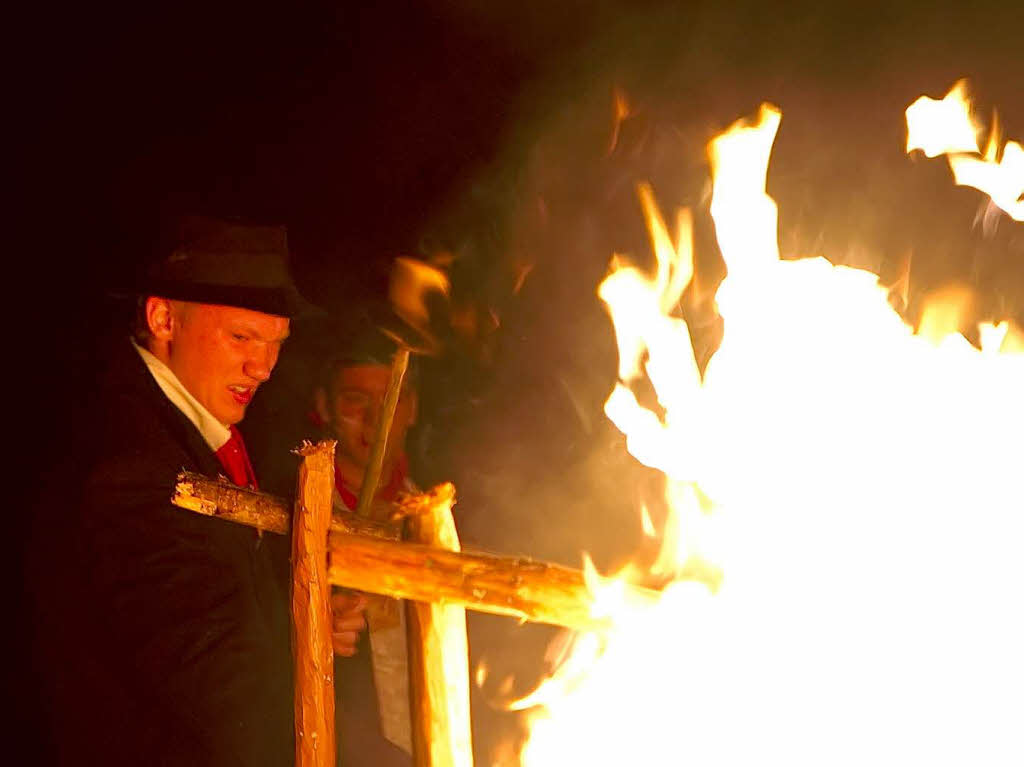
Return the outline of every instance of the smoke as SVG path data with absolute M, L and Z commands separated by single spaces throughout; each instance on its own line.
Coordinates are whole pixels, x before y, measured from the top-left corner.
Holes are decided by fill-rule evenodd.
M 707 343 L 698 356 L 710 354 L 719 332 L 707 300 L 724 274 L 708 213 L 707 140 L 766 100 L 782 108 L 783 119 L 769 175 L 769 190 L 780 207 L 780 245 L 785 258 L 824 255 L 834 262 L 869 268 L 893 284 L 910 271 L 905 310 L 913 321 L 924 297 L 952 282 L 967 284 L 977 296 L 975 317 L 1024 316 L 1024 228 L 1003 217 L 987 221 L 982 194 L 953 186 L 945 163 L 905 155 L 903 109 L 923 92 L 938 97 L 959 77 L 968 77 L 985 119 L 996 106 L 1007 138 L 1024 137 L 1024 106 L 1019 95 L 1020 70 L 1011 31 L 1021 25 L 977 7 L 948 12 L 934 6 L 873 9 L 866 4 L 787 6 L 707 3 L 680 8 L 649 4 L 629 13 L 617 4 L 605 4 L 582 45 L 550 66 L 509 110 L 512 119 L 503 149 L 424 232 L 425 249 L 451 254 L 452 305 L 475 305 L 477 316 L 491 318 L 433 364 L 423 410 L 432 415 L 418 434 L 417 450 L 426 480 L 454 479 L 460 494 L 456 511 L 465 544 L 579 565 L 586 551 L 604 571 L 647 552 L 637 508 L 646 501 L 657 527 L 660 480 L 627 456 L 621 438 L 607 423 L 601 408 L 616 376 L 612 328 L 594 292 L 615 253 L 642 264 L 652 262 L 635 187 L 649 181 L 663 210 L 694 209 L 698 289 L 689 291 L 680 310 Z M 494 679 L 543 671 L 539 648 L 551 635 L 544 630 L 481 617 L 473 624 L 475 660 L 487 659 Z M 480 23 L 508 23 L 489 14 Z

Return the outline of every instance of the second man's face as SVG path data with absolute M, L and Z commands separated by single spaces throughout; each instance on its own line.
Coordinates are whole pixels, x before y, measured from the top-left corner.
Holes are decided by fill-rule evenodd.
M 337 458 L 348 463 L 361 472 L 367 467 L 390 376 L 389 366 L 375 364 L 359 364 L 339 369 L 334 378 L 331 392 L 320 392 L 318 406 L 321 416 L 328 424 L 338 441 Z M 410 391 L 404 391 L 399 399 L 388 439 L 385 464 L 402 454 L 407 430 L 414 421 L 416 410 L 416 394 Z

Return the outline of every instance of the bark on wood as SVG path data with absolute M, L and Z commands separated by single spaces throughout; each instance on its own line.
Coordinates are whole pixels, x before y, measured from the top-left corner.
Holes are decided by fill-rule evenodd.
M 479 611 L 581 630 L 600 630 L 608 625 L 605 620 L 592 614 L 594 599 L 581 571 L 526 559 L 501 557 L 487 554 L 453 552 L 422 544 L 374 539 L 353 534 L 331 533 L 329 550 L 329 578 L 331 583 L 367 592 L 426 602 L 444 602 Z M 653 603 L 657 598 L 657 592 L 639 587 L 625 587 L 624 599 Z
M 336 758 L 334 722 L 334 704 L 332 622 L 330 602 L 330 587 L 327 577 L 327 538 L 330 521 L 334 480 L 334 441 L 326 441 L 313 445 L 307 444 L 295 451 L 304 458 L 299 469 L 292 540 L 292 640 L 295 674 L 296 767 L 334 767 Z
M 225 480 L 211 479 L 201 474 L 184 471 L 179 473 L 172 501 L 177 506 L 209 516 L 213 516 L 279 534 L 285 534 L 290 530 L 293 500 L 238 487 Z M 399 538 L 400 524 L 378 522 L 358 517 L 349 512 L 333 511 L 330 526 L 331 532 L 343 532 L 395 539 Z
M 468 651 L 465 609 L 452 603 L 407 601 L 411 725 L 414 762 L 419 767 L 472 767 L 472 745 L 470 719 Z M 459 551 L 460 545 L 451 511 L 455 488 L 449 485 L 450 494 L 433 505 L 429 512 L 416 515 L 408 520 L 407 531 L 410 540 L 451 551 Z
M 443 599 L 470 609 L 582 630 L 599 630 L 607 624 L 591 614 L 593 599 L 581 571 L 527 559 L 502 557 L 489 554 L 448 552 L 420 544 L 397 542 L 397 526 L 380 524 L 345 513 L 335 512 L 331 522 L 329 579 L 332 584 L 394 597 L 424 601 Z M 233 486 L 186 471 L 180 475 L 174 502 L 183 508 L 276 532 L 286 532 L 291 523 L 286 500 Z M 643 601 L 655 601 L 658 592 L 638 587 L 627 587 L 627 597 Z M 419 496 L 402 505 L 402 513 L 422 513 Z

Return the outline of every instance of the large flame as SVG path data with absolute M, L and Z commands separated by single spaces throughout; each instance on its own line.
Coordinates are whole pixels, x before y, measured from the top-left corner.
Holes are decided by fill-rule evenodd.
M 949 295 L 930 306 L 918 335 L 893 309 L 875 274 L 814 259 L 781 261 L 777 249 L 777 208 L 765 191 L 769 156 L 782 113 L 766 105 L 754 124 L 737 123 L 709 146 L 714 173 L 712 212 L 728 275 L 716 295 L 726 332 L 702 379 L 685 322 L 672 313 L 693 272 L 689 215 L 682 213 L 671 235 L 648 187 L 639 189 L 658 264 L 653 277 L 617 258 L 599 293 L 613 317 L 619 348 L 619 382 L 605 406 L 636 458 L 666 474 L 666 496 L 675 513 L 658 567 L 677 575 L 654 610 L 618 603 L 613 583 L 594 577 L 601 610 L 617 610 L 621 619 L 608 637 L 582 637 L 559 675 L 524 702 L 538 706 L 522 759 L 528 765 L 775 764 L 1024 764 L 1024 623 L 1019 613 L 1024 580 L 1024 365 L 1018 330 L 1005 323 L 980 328 L 980 351 L 955 332 L 961 300 Z M 658 413 L 642 405 L 633 384 L 646 377 L 657 393 Z M 976 152 L 975 129 L 960 125 L 955 152 Z M 695 559 L 721 568 L 721 581 L 692 566 Z

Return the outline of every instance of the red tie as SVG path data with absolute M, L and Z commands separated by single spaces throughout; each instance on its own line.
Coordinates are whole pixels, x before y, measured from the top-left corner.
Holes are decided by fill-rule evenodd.
M 217 450 L 215 454 L 222 466 L 233 483 L 241 487 L 250 487 L 254 489 L 259 489 L 255 477 L 241 434 L 234 425 L 229 427 L 231 435 L 228 441 Z

